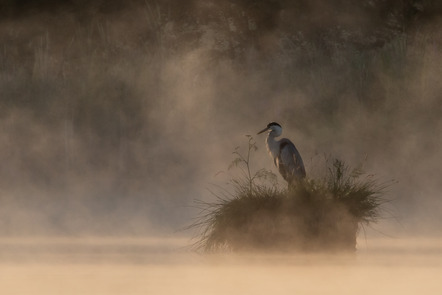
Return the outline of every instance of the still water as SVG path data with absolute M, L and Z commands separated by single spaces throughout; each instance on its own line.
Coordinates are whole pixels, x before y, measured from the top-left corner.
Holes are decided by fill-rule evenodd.
M 392 239 L 388 238 L 358 241 L 358 252 L 352 255 L 296 255 L 292 254 L 252 255 L 200 255 L 188 250 L 189 239 L 58 238 L 0 238 L 0 294 L 104 294 L 108 295 L 119 294 L 254 294 L 427 294 L 442 294 L 442 239 Z

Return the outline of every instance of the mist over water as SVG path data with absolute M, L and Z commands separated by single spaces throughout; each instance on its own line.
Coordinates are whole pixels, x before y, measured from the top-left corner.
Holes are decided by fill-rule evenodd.
M 356 167 L 363 161 L 366 170 L 386 180 L 395 179 L 398 183 L 389 189 L 394 215 L 401 221 L 399 228 L 414 232 L 439 231 L 441 202 L 440 197 L 440 96 L 440 14 L 436 3 L 383 4 L 379 2 L 337 6 L 317 0 L 309 4 L 263 1 L 255 4 L 239 1 L 184 1 L 179 4 L 170 2 L 140 1 L 81 4 L 43 1 L 38 4 L 20 3 L 5 5 L 0 26 L 0 36 L 2 41 L 1 66 L 0 156 L 2 161 L 1 178 L 1 215 L 0 232 L 7 235 L 24 234 L 170 234 L 188 222 L 197 212 L 191 208 L 193 199 L 209 200 L 214 197 L 206 190 L 209 183 L 224 183 L 218 173 L 226 170 L 235 147 L 247 143 L 243 135 L 254 134 L 270 121 L 278 121 L 284 128 L 284 135 L 294 141 L 303 156 L 308 173 L 313 173 L 313 163 L 325 155 L 340 158 Z M 253 160 L 254 168 L 273 168 L 264 148 L 264 138 L 255 136 L 260 148 Z
M 38 1 L 3 1 L 0 5 L 0 240 L 0 294 L 256 294 L 283 293 L 334 294 L 438 294 L 442 289 L 439 277 L 442 270 L 441 215 L 441 160 L 442 109 L 441 8 L 438 1 L 362 1 L 353 4 L 342 1 L 198 1 Z M 237 254 L 200 255 L 190 249 L 192 231 L 182 231 L 199 213 L 193 200 L 213 201 L 212 185 L 225 185 L 234 148 L 245 148 L 247 134 L 253 135 L 259 148 L 253 156 L 252 169 L 275 169 L 264 148 L 264 137 L 254 135 L 271 121 L 278 121 L 284 128 L 283 136 L 293 141 L 303 157 L 308 176 L 320 172 L 325 156 L 337 157 L 354 167 L 362 163 L 365 170 L 383 181 L 395 180 L 384 195 L 389 201 L 378 223 L 359 231 L 356 254 L 241 253 Z
M 422 292 L 431 294 L 440 292 L 442 288 L 439 278 L 442 264 L 440 239 L 412 240 L 372 239 L 360 248 L 357 255 L 274 254 L 270 255 L 243 254 L 215 255 L 198 255 L 182 250 L 187 241 L 178 239 L 138 239 L 92 238 L 34 239 L 29 240 L 19 239 L 1 239 L 0 244 L 1 253 L 0 260 L 0 289 L 2 293 L 35 294 L 124 294 L 152 294 L 225 294 L 229 292 L 235 294 L 268 294 L 272 292 L 285 293 L 301 292 L 312 294 L 352 294 L 356 293 L 369 294 L 390 294 L 394 293 L 411 294 Z
M 358 5 L 334 1 L 139 1 L 82 2 L 70 1 L 4 2 L 0 16 L 0 250 L 0 293 L 35 294 L 210 294 L 243 293 L 258 294 L 298 292 L 318 294 L 400 294 L 433 293 L 442 289 L 437 276 L 441 273 L 442 177 L 441 162 L 442 107 L 441 8 L 437 1 L 361 1 Z M 225 185 L 227 170 L 236 146 L 245 147 L 247 134 L 253 135 L 259 148 L 253 156 L 252 169 L 275 169 L 264 148 L 264 137 L 254 135 L 272 120 L 283 125 L 283 136 L 293 141 L 303 157 L 308 176 L 317 173 L 325 156 L 337 157 L 354 167 L 362 163 L 365 170 L 383 181 L 395 180 L 387 190 L 384 216 L 371 228 L 360 228 L 356 255 L 343 255 L 199 255 L 189 250 L 191 231 L 178 231 L 190 224 L 199 212 L 192 200 L 214 201 L 215 197 L 207 189 L 213 185 Z

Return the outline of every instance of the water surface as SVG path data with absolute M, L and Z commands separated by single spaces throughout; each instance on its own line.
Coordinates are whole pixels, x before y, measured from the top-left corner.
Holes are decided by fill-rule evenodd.
M 344 294 L 442 294 L 442 239 L 376 239 L 359 242 L 358 253 L 351 255 L 316 255 L 274 254 L 268 255 L 246 254 L 200 255 L 188 250 L 188 239 L 82 238 L 10 238 L 0 240 L 0 294 L 160 294 Z

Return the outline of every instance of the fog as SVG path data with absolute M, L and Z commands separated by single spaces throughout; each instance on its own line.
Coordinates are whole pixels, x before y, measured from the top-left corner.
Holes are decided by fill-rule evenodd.
M 0 289 L 2 293 L 15 294 L 128 294 L 173 294 L 177 293 L 184 294 L 268 294 L 272 292 L 285 293 L 299 292 L 313 294 L 393 294 L 439 293 L 441 289 L 439 278 L 442 264 L 440 239 L 399 240 L 373 239 L 361 247 L 356 255 L 276 255 L 258 255 L 244 254 L 210 255 L 203 256 L 185 251 L 183 247 L 188 241 L 177 239 L 148 239 L 80 238 L 36 239 L 2 239 L 0 245 L 1 250 L 0 265 Z
M 3 1 L 0 5 L 0 227 L 0 293 L 7 294 L 235 294 L 302 293 L 317 294 L 393 294 L 440 293 L 442 202 L 441 161 L 442 107 L 441 8 L 438 1 L 361 1 L 355 4 L 344 1 L 198 1 L 58 1 L 42 0 L 38 1 Z M 308 175 L 315 176 L 326 157 L 337 157 L 354 167 L 361 164 L 382 183 L 389 183 L 384 196 L 388 200 L 377 223 L 359 229 L 356 254 L 228 253 L 202 255 L 191 248 L 196 230 L 184 230 L 200 213 L 194 200 L 214 202 L 213 187 L 228 187 L 229 167 L 236 146 L 245 151 L 248 135 L 253 135 L 259 149 L 252 155 L 252 170 L 264 168 L 277 172 L 265 149 L 264 136 L 254 135 L 273 120 L 284 126 L 283 136 L 292 140 L 302 154 Z
M 441 222 L 440 177 L 441 86 L 440 17 L 438 4 L 431 1 L 420 3 L 382 5 L 376 1 L 359 5 L 340 4 L 335 10 L 321 1 L 294 4 L 266 1 L 253 4 L 246 1 L 184 1 L 178 6 L 172 2 L 138 1 L 87 4 L 41 1 L 40 5 L 6 3 L 0 24 L 1 48 L 0 156 L 2 162 L 0 186 L 0 233 L 5 236 L 121 235 L 126 236 L 186 236 L 192 234 L 178 231 L 191 222 L 197 213 L 192 200 L 214 200 L 207 189 L 212 184 L 225 184 L 224 175 L 236 146 L 245 146 L 247 133 L 254 136 L 260 148 L 253 158 L 253 168 L 275 169 L 264 148 L 264 138 L 254 135 L 270 121 L 278 121 L 284 128 L 284 135 L 294 141 L 303 156 L 308 174 L 314 170 L 313 163 L 325 155 L 340 158 L 352 165 L 363 163 L 365 170 L 383 180 L 396 182 L 388 188 L 388 212 L 371 233 L 380 232 L 389 236 L 439 235 Z

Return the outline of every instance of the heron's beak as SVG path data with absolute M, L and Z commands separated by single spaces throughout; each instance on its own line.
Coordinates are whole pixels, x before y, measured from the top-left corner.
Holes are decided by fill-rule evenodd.
M 267 127 L 265 128 L 256 134 L 260 134 L 270 129 Z

